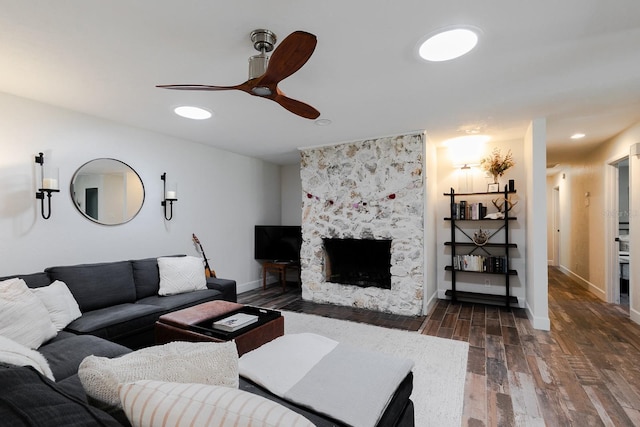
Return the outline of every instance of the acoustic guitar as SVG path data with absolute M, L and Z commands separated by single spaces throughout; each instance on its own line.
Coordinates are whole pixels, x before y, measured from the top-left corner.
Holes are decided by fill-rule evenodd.
M 199 240 L 194 233 L 193 235 L 192 233 L 192 238 L 194 242 L 194 243 L 198 245 L 203 257 L 204 261 L 205 275 L 207 278 L 211 277 L 215 278 L 216 274 L 214 270 L 210 268 L 207 257 L 206 256 L 203 248 Z

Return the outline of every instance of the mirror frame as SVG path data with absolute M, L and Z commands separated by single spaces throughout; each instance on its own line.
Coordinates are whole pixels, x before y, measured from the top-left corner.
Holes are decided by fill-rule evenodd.
M 112 158 L 97 158 L 88 161 L 80 166 L 74 173 L 71 179 L 70 186 L 70 197 L 75 208 L 86 218 L 93 222 L 101 225 L 110 226 L 120 225 L 128 223 L 138 215 L 143 207 L 146 196 L 145 188 L 142 179 L 135 169 L 126 163 L 122 161 Z M 127 169 L 135 175 L 140 183 L 141 191 L 141 197 L 140 204 L 136 211 L 126 218 L 125 218 L 120 222 L 104 222 L 91 216 L 85 212 L 77 201 L 75 183 L 78 176 L 82 174 L 82 169 L 93 163 L 98 161 L 108 161 L 117 162 L 118 166 L 125 170 Z

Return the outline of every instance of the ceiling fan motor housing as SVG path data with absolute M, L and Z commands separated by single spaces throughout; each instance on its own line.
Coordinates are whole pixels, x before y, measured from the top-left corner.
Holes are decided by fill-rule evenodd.
M 249 70 L 248 79 L 250 80 L 262 76 L 266 72 L 269 58 L 266 54 L 262 53 L 257 55 L 249 57 Z
M 261 53 L 249 58 L 249 74 L 248 76 L 249 80 L 262 76 L 266 72 L 269 58 L 265 53 L 273 51 L 276 40 L 276 35 L 269 30 L 263 29 L 258 29 L 251 32 L 251 39 L 255 49 Z

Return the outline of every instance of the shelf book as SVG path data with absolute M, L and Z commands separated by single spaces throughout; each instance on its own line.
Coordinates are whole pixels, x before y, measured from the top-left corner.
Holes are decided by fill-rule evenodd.
M 229 332 L 233 332 L 258 321 L 259 317 L 255 315 L 240 312 L 213 322 L 212 326 L 214 329 Z

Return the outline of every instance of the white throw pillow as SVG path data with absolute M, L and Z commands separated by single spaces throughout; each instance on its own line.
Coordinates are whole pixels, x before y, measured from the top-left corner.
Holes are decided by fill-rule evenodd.
M 0 282 L 0 334 L 32 349 L 36 349 L 44 342 L 56 336 L 57 332 L 52 322 L 48 311 L 40 299 L 33 294 L 22 279 L 14 278 Z
M 50 380 L 55 381 L 53 374 L 47 361 L 43 355 L 37 351 L 33 350 L 6 337 L 0 335 L 0 362 L 11 364 L 18 366 L 30 366 L 34 368 L 43 375 L 49 378 Z
M 57 330 L 60 331 L 75 319 L 79 318 L 82 314 L 75 299 L 65 283 L 57 280 L 48 286 L 30 289 L 42 302 L 46 307 Z
M 78 375 L 87 394 L 95 399 L 114 407 L 119 407 L 118 384 L 142 380 L 153 380 L 186 383 L 184 382 L 211 384 L 238 388 L 239 382 L 237 349 L 234 341 L 218 343 L 211 342 L 197 343 L 175 341 L 164 345 L 145 348 L 111 359 L 105 357 L 89 356 L 84 359 L 79 366 Z
M 277 403 L 262 397 L 242 390 L 201 384 L 183 384 L 154 381 L 138 381 L 138 382 L 123 384 L 120 388 L 120 397 L 123 409 L 128 419 L 134 427 L 150 427 L 162 425 L 169 425 L 173 427 L 192 426 L 278 427 L 313 427 L 312 423 L 301 415 Z
M 183 257 L 162 257 L 157 259 L 160 279 L 158 294 L 162 296 L 178 294 L 197 290 L 206 289 L 206 277 L 202 259 L 197 257 L 189 256 Z

